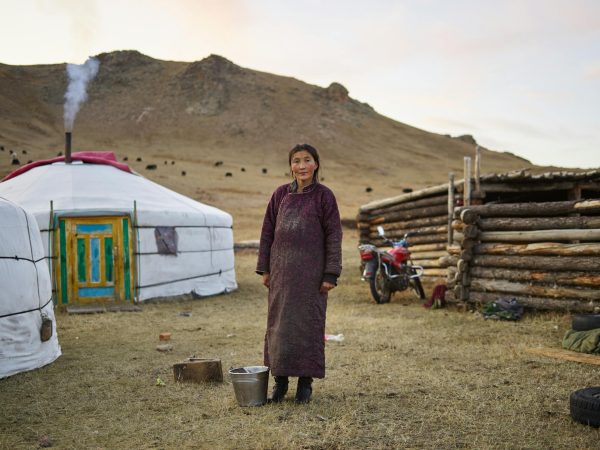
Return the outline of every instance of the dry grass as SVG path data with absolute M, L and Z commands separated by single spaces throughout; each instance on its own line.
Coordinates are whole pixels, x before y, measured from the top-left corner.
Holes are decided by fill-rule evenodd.
M 174 383 L 171 366 L 191 355 L 221 358 L 224 368 L 261 363 L 267 298 L 254 273 L 255 255 L 251 252 L 237 254 L 239 290 L 229 295 L 200 300 L 146 304 L 141 313 L 111 313 L 88 316 L 58 316 L 58 327 L 63 356 L 49 366 L 0 381 L 0 448 L 36 448 L 42 435 L 50 437 L 54 448 L 130 449 L 135 448 L 316 448 L 598 448 L 599 430 L 574 423 L 569 417 L 568 396 L 572 390 L 600 383 L 598 367 L 531 356 L 523 351 L 531 346 L 558 346 L 571 318 L 560 315 L 528 316 L 518 323 L 485 322 L 478 314 L 447 310 L 426 311 L 409 295 L 397 295 L 389 305 L 377 305 L 369 298 L 368 287 L 359 281 L 355 233 L 346 232 L 344 273 L 339 287 L 330 295 L 327 331 L 346 335 L 345 343 L 327 343 L 327 379 L 315 381 L 313 403 L 301 407 L 289 402 L 257 408 L 238 408 L 230 382 L 208 385 Z M 173 353 L 156 352 L 159 332 L 172 331 Z M 177 315 L 182 310 L 192 311 L 191 318 Z M 165 381 L 165 386 L 156 386 L 157 376 Z

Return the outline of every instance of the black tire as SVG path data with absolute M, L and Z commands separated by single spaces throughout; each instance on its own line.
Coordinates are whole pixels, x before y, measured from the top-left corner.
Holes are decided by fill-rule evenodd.
M 578 390 L 571 393 L 570 398 L 570 409 L 571 417 L 576 421 L 594 427 L 600 427 L 600 387 L 592 387 Z
M 419 299 L 423 300 L 426 298 L 425 294 L 420 278 L 412 278 L 410 282 L 410 284 L 413 290 Z
M 576 331 L 585 331 L 600 328 L 600 314 L 578 314 L 573 316 L 572 323 L 572 329 Z
M 391 292 L 389 284 L 386 278 L 382 274 L 381 270 L 379 268 L 369 280 L 370 289 L 373 297 L 378 304 L 388 303 L 391 299 Z

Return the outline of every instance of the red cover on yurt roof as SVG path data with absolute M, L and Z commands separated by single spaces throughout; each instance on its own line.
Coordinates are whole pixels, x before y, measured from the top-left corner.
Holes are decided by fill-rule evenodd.
M 110 165 L 121 170 L 131 173 L 133 173 L 130 167 L 126 164 L 118 162 L 113 151 L 84 151 L 72 153 L 71 157 L 72 161 L 81 161 L 85 163 Z M 33 168 L 44 165 L 52 164 L 56 162 L 60 162 L 65 160 L 65 156 L 59 156 L 50 159 L 35 161 L 25 165 L 15 170 L 4 177 L 1 181 L 6 181 L 28 171 Z

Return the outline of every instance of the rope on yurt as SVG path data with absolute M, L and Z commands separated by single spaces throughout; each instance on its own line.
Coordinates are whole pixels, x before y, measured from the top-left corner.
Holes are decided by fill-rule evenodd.
M 39 282 L 39 275 L 37 265 L 34 261 L 34 265 L 36 276 L 36 282 L 38 297 L 38 304 L 40 312 L 42 319 L 44 318 L 41 309 L 41 298 Z M 31 239 L 31 235 L 29 225 L 29 223 L 26 211 L 22 209 L 26 222 L 27 226 L 27 231 L 30 248 L 31 259 L 33 260 L 34 255 L 33 254 L 33 247 Z
M 45 304 L 37 308 L 33 308 L 31 309 L 13 313 L 2 315 L 1 314 L 0 318 L 3 318 L 16 315 L 23 314 L 35 311 L 39 311 L 41 312 L 48 304 L 52 302 L 52 296 Z
M 135 286 L 140 289 L 144 288 L 153 287 L 184 281 L 216 275 L 220 275 L 225 272 L 229 272 L 235 269 L 233 268 L 219 270 L 218 272 L 189 277 L 179 279 L 156 283 L 152 284 L 148 284 L 143 286 Z

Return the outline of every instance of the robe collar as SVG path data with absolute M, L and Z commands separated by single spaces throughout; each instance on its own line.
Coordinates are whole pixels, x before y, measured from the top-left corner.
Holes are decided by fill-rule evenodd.
M 316 186 L 319 182 L 317 181 L 315 177 L 313 177 L 312 183 L 309 185 L 303 188 L 301 192 L 297 192 L 297 189 L 298 185 L 297 180 L 294 179 L 290 185 L 290 193 L 306 193 L 312 191 Z

